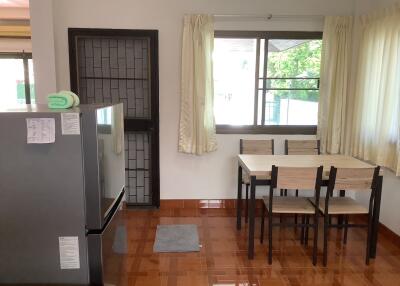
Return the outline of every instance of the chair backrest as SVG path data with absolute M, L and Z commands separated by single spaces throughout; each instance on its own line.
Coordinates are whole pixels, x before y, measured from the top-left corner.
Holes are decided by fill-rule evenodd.
M 320 140 L 285 140 L 285 154 L 288 155 L 319 155 L 320 153 Z
M 264 155 L 273 155 L 274 153 L 274 141 L 273 139 L 269 140 L 250 140 L 240 139 L 240 154 Z
M 311 190 L 315 190 L 320 187 L 322 183 L 322 179 L 323 167 L 321 166 L 317 168 L 313 167 L 279 167 L 273 166 L 271 176 L 273 188 L 284 189 L 296 189 Z
M 329 186 L 330 186 L 331 190 L 341 190 L 364 191 L 368 191 L 373 190 L 379 174 L 380 167 L 362 168 L 336 168 L 332 167 L 331 170 Z

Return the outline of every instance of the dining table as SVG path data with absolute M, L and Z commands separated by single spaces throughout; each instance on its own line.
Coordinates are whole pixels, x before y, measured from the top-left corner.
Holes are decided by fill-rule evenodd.
M 248 258 L 253 260 L 254 256 L 255 211 L 256 203 L 256 186 L 269 186 L 271 183 L 271 174 L 272 166 L 281 167 L 316 167 L 323 166 L 323 186 L 327 186 L 331 166 L 338 168 L 370 168 L 375 166 L 350 156 L 342 155 L 255 155 L 241 154 L 237 156 L 238 162 L 238 179 L 237 202 L 237 229 L 240 230 L 242 221 L 242 175 L 244 171 L 250 178 L 250 192 L 248 212 Z M 375 258 L 377 245 L 382 187 L 383 177 L 380 172 L 378 179 L 373 206 L 373 216 L 372 234 L 370 254 L 370 258 Z M 345 196 L 345 190 L 341 190 L 339 196 Z

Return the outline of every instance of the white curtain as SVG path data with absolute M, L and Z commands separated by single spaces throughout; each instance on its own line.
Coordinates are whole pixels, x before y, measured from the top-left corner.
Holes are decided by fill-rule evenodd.
M 351 127 L 350 152 L 353 156 L 390 168 L 400 175 L 400 104 L 400 5 L 395 6 L 361 18 L 361 35 L 354 100 L 353 115 Z
M 213 95 L 214 91 L 213 82 L 213 71 L 212 58 L 214 39 L 214 28 L 213 17 L 209 15 L 187 15 L 184 19 L 182 51 L 181 90 L 180 124 L 179 129 L 179 152 L 199 155 L 217 150 L 215 123 L 213 109 Z
M 353 17 L 349 16 L 336 17 L 330 16 L 325 18 L 325 23 L 323 33 L 323 41 L 321 65 L 320 100 L 319 105 L 318 132 L 318 136 L 321 141 L 321 151 L 324 153 L 336 154 L 344 152 L 344 139 L 346 123 L 346 99 L 348 94 L 351 65 L 352 43 Z

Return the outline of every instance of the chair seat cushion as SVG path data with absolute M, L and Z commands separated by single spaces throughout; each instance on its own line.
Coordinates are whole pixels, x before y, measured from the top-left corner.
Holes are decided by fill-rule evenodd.
M 347 197 L 334 197 L 329 199 L 329 204 L 328 213 L 331 214 L 368 214 L 368 209 L 354 200 L 354 199 Z M 325 210 L 325 198 L 321 198 L 319 205 L 319 208 L 323 214 Z
M 243 172 L 242 179 L 243 183 L 246 184 L 250 184 L 250 177 L 247 173 Z M 269 180 L 270 178 L 271 177 L 263 176 L 256 176 L 256 179 L 259 180 Z
M 273 204 L 272 202 L 273 208 L 272 213 L 293 214 L 311 214 L 315 213 L 315 209 L 309 200 L 305 197 L 275 197 L 274 195 L 273 200 Z M 265 196 L 263 199 L 264 203 L 269 211 L 269 196 Z

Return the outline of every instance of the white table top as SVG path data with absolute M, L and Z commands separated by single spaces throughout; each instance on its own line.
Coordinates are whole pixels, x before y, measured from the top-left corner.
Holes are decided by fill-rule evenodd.
M 315 167 L 324 166 L 324 175 L 330 174 L 329 173 L 331 166 L 339 168 L 370 168 L 374 166 L 350 156 L 338 155 L 248 155 L 242 154 L 238 156 L 238 160 L 244 171 L 250 176 L 263 176 L 270 177 L 271 170 L 273 165 L 280 167 Z

